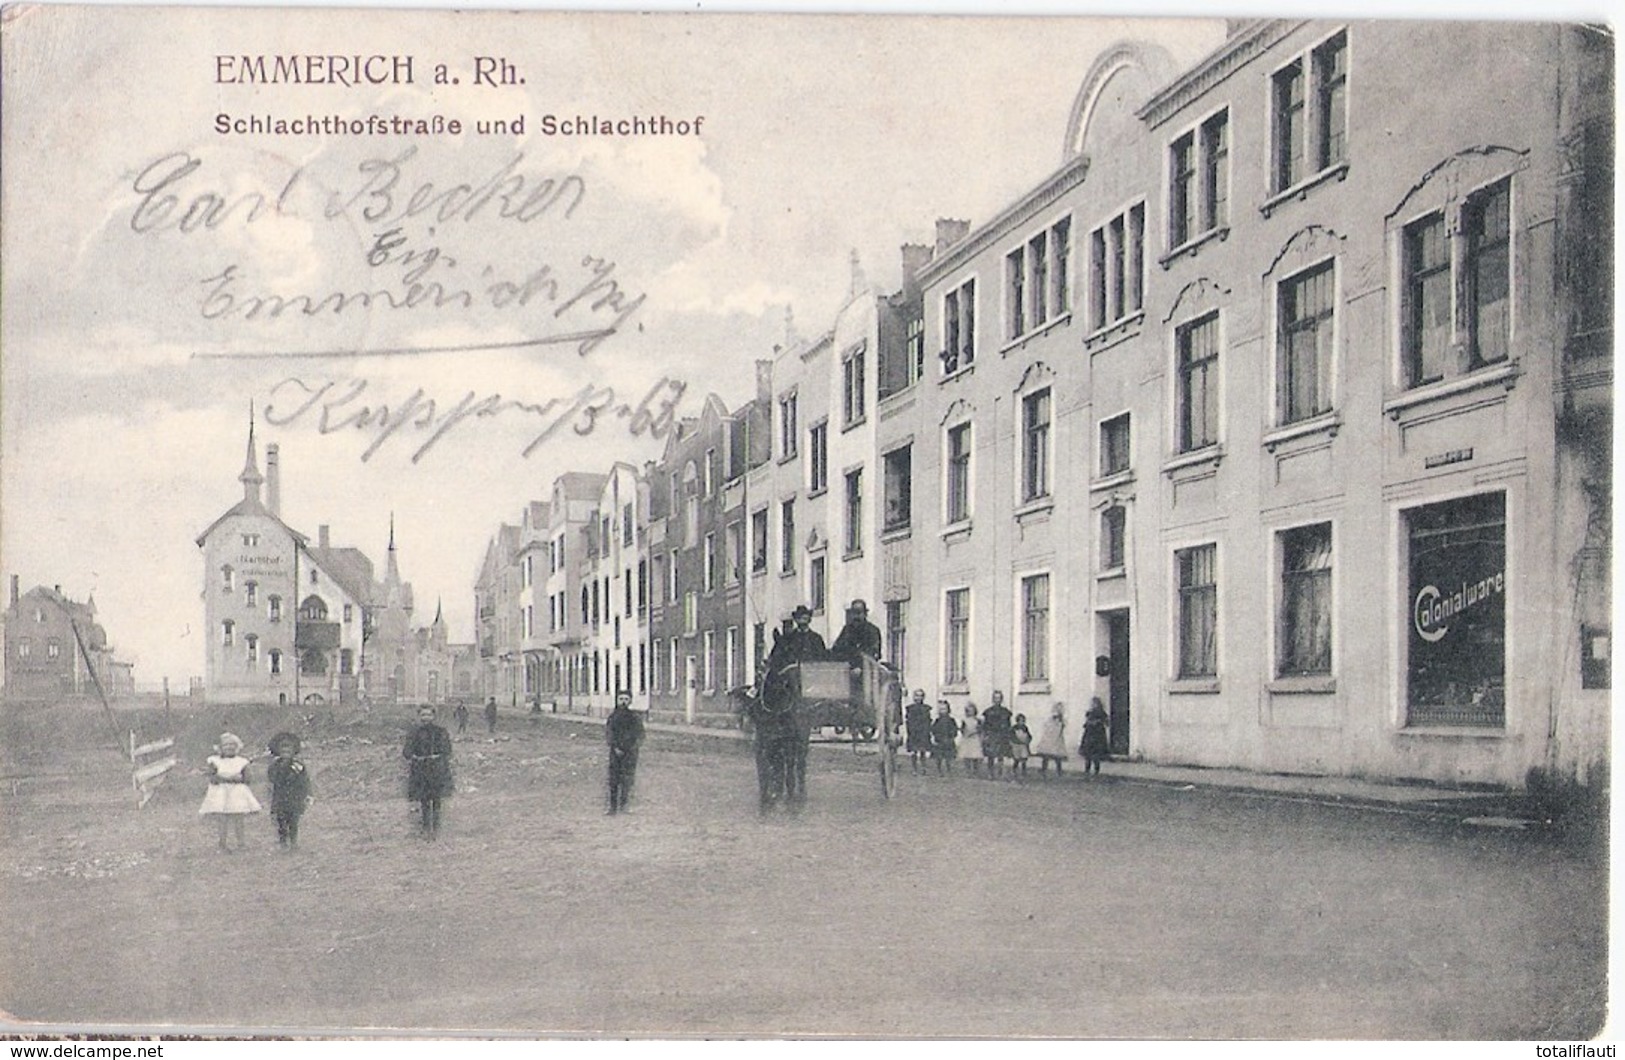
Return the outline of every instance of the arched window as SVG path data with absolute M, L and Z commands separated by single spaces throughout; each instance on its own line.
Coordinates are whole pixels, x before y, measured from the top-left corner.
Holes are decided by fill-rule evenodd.
M 228 564 L 221 567 L 222 585 L 222 589 L 227 592 L 234 591 L 234 570 L 232 566 Z
M 247 606 L 256 606 L 258 598 L 257 592 L 258 588 L 257 582 L 253 581 L 245 581 L 245 602 Z
M 233 621 L 228 619 L 222 622 L 222 641 L 223 645 L 228 647 L 234 645 L 234 637 L 235 625 Z
M 282 673 L 282 652 L 278 649 L 271 649 L 268 653 L 270 673 L 274 675 Z
M 271 594 L 267 596 L 268 614 L 268 619 L 272 622 L 280 622 L 282 615 L 282 598 L 276 594 Z
M 326 621 L 328 616 L 327 606 L 321 598 L 313 594 L 307 597 L 300 605 L 300 618 L 305 621 Z
M 246 652 L 246 661 L 251 668 L 256 667 L 259 657 L 259 641 L 258 636 L 253 634 L 249 634 L 244 637 Z

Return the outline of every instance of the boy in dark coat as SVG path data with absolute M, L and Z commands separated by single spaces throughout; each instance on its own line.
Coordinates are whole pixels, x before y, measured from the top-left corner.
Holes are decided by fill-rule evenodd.
M 409 761 L 408 798 L 419 803 L 421 810 L 421 832 L 425 839 L 436 839 L 440 828 L 442 800 L 452 794 L 454 787 L 451 765 L 452 745 L 450 735 L 434 722 L 435 712 L 434 707 L 424 706 L 418 710 L 418 723 L 408 734 L 402 754 Z
M 938 774 L 952 777 L 953 763 L 955 758 L 959 729 L 958 722 L 952 717 L 950 706 L 947 701 L 943 700 L 938 703 L 938 713 L 931 725 L 931 732 L 933 740 L 932 758 L 936 761 Z
M 631 695 L 625 690 L 617 692 L 615 705 L 606 722 L 606 738 L 609 749 L 608 780 L 609 805 L 606 813 L 613 814 L 626 810 L 635 776 L 639 748 L 646 732 L 642 715 L 630 709 Z
M 281 732 L 269 740 L 269 749 L 274 757 L 268 768 L 268 778 L 272 788 L 271 811 L 277 825 L 279 846 L 290 851 L 297 848 L 300 818 L 307 808 L 311 797 L 310 778 L 305 765 L 298 757 L 302 746 L 298 736 L 290 732 Z
M 1085 717 L 1079 750 L 1084 759 L 1084 776 L 1099 775 L 1101 763 L 1110 756 L 1109 744 L 1108 715 L 1099 698 L 1095 696 Z

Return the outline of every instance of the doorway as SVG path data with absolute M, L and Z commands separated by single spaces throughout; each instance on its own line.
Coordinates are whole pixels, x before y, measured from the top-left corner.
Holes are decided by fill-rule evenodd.
M 1112 755 L 1126 755 L 1130 753 L 1131 735 L 1130 701 L 1131 691 L 1130 614 L 1127 609 L 1103 612 L 1109 670 L 1108 681 L 1109 745 Z

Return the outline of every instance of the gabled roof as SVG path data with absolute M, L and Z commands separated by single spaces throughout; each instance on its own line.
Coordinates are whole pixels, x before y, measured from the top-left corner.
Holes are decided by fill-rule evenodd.
M 284 530 L 298 543 L 302 545 L 308 542 L 309 538 L 287 526 L 261 502 L 257 499 L 245 498 L 214 520 L 194 541 L 200 549 L 212 533 L 228 519 L 239 516 L 255 516 L 269 519 Z
M 351 598 L 364 605 L 370 606 L 377 599 L 372 562 L 360 549 L 351 547 L 333 547 L 325 548 L 306 546 L 305 552 L 319 569 L 342 588 Z
M 560 475 L 555 479 L 555 490 L 566 500 L 595 500 L 599 495 L 605 476 L 599 473 L 571 471 Z
M 106 633 L 95 620 L 95 611 L 91 604 L 74 601 L 53 588 L 39 584 L 21 595 L 16 607 L 7 612 L 12 615 L 20 614 L 24 600 L 37 599 L 50 604 L 61 612 L 75 625 L 79 627 L 89 649 L 101 649 L 106 647 Z

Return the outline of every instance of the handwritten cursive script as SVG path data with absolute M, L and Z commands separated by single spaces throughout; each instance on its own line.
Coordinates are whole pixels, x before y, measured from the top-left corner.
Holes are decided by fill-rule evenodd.
M 466 425 L 503 416 L 537 421 L 542 425 L 520 452 L 526 458 L 566 428 L 581 437 L 592 433 L 601 423 L 621 421 L 632 436 L 664 437 L 676 423 L 679 403 L 687 389 L 686 382 L 663 377 L 635 403 L 618 399 L 613 387 L 589 383 L 570 396 L 534 402 L 468 391 L 456 402 L 444 403 L 418 388 L 398 402 L 372 402 L 365 400 L 371 385 L 367 379 L 309 381 L 289 376 L 274 386 L 263 416 L 273 426 L 288 426 L 303 422 L 314 425 L 319 434 L 327 435 L 345 431 L 371 432 L 372 440 L 359 457 L 364 463 L 394 438 L 422 437 L 409 459 L 416 464 L 453 431 Z

